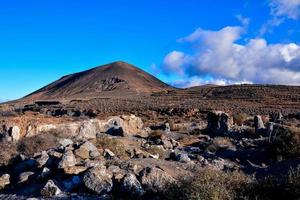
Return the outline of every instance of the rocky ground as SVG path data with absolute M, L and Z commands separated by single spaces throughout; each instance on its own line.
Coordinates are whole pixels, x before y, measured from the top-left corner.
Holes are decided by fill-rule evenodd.
M 180 185 L 180 181 L 194 177 L 202 173 L 203 169 L 227 173 L 237 172 L 260 181 L 268 176 L 272 175 L 277 178 L 287 174 L 291 168 L 296 168 L 300 162 L 299 155 L 300 142 L 298 131 L 300 124 L 298 115 L 283 115 L 279 112 L 268 115 L 250 115 L 243 113 L 230 114 L 220 111 L 201 112 L 195 108 L 179 115 L 162 113 L 154 116 L 145 114 L 135 115 L 104 116 L 100 117 L 90 115 L 80 116 L 75 119 L 68 113 L 64 113 L 59 116 L 46 115 L 39 112 L 18 116 L 7 116 L 2 119 L 0 154 L 0 182 L 1 194 L 0 199 L 54 198 L 59 199 L 168 199 L 165 195 L 169 187 L 174 184 Z M 290 150 L 289 145 L 296 147 Z M 186 199 L 181 196 L 176 199 Z

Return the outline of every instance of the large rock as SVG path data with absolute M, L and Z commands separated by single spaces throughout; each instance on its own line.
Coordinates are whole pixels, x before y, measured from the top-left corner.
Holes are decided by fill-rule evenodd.
M 20 132 L 20 128 L 18 126 L 14 126 L 10 128 L 10 135 L 12 139 L 12 141 L 16 142 L 17 141 L 19 140 L 21 135 Z
M 121 191 L 127 194 L 132 197 L 139 197 L 143 196 L 145 192 L 141 185 L 141 184 L 138 180 L 134 174 L 130 173 L 126 174 L 121 183 Z
M 141 132 L 143 127 L 143 123 L 142 120 L 134 115 L 131 115 L 129 116 L 124 115 L 120 117 L 113 117 L 108 120 L 104 125 L 101 132 L 105 132 L 109 134 L 123 136 L 135 135 Z
M 66 174 L 73 175 L 77 175 L 87 170 L 87 167 L 85 166 L 74 166 L 70 167 L 65 167 L 64 169 L 64 173 Z
M 30 171 L 26 172 L 24 172 L 19 175 L 19 178 L 18 183 L 23 183 L 28 181 L 35 173 Z
M 72 145 L 73 145 L 73 141 L 71 139 L 65 138 L 63 138 L 59 140 L 59 144 L 64 147 L 66 147 Z
M 140 173 L 139 178 L 140 182 L 145 190 L 148 192 L 153 193 L 162 192 L 166 186 L 167 185 L 175 181 L 175 179 L 167 173 L 161 169 L 160 169 L 156 167 L 149 168 L 151 167 L 145 167 Z
M 79 136 L 86 139 L 94 139 L 96 138 L 97 130 L 93 122 L 92 124 L 92 121 L 85 121 L 80 128 L 79 132 Z
M 44 167 L 42 166 L 46 165 L 49 160 L 49 156 L 46 151 L 42 151 L 41 154 L 36 157 L 35 158 L 36 161 L 39 168 Z
M 107 173 L 105 168 L 103 167 L 96 167 L 89 170 L 84 174 L 83 181 L 85 187 L 97 194 L 103 194 L 107 193 L 111 191 L 113 187 L 112 176 Z
M 262 118 L 260 115 L 258 115 L 254 117 L 254 120 L 255 132 L 259 134 L 262 132 L 263 132 L 263 131 L 265 128 Z
M 10 175 L 8 174 L 3 174 L 0 178 L 0 190 L 4 188 L 5 188 L 5 186 L 10 184 Z
M 207 130 L 214 134 L 219 135 L 221 135 L 229 131 L 232 126 L 233 122 L 232 117 L 230 117 L 227 113 L 220 111 L 216 111 L 212 112 L 209 112 L 207 115 Z
M 36 129 L 35 134 L 44 133 L 46 133 L 57 129 L 57 126 L 52 124 L 43 124 L 36 127 Z M 33 134 L 34 133 L 30 133 L 32 137 Z
M 59 187 L 55 184 L 53 180 L 49 180 L 41 191 L 41 195 L 45 197 L 49 197 L 58 196 L 61 194 L 62 194 L 62 192 Z
M 65 152 L 60 162 L 59 163 L 58 168 L 62 168 L 61 169 L 68 167 L 72 167 L 75 166 L 77 162 L 75 157 L 72 151 L 71 150 L 67 150 L 69 151 Z
M 90 142 L 88 141 L 85 142 L 81 145 L 80 146 L 76 151 L 75 149 L 75 155 L 83 159 L 87 159 L 89 158 L 93 159 L 100 156 L 100 154 L 96 146 Z

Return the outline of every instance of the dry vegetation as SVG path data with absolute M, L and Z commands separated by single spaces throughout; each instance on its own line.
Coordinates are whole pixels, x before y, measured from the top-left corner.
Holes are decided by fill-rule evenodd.
M 0 142 L 0 150 L 1 148 L 0 155 L 0 166 L 5 166 L 10 164 L 13 158 L 17 155 L 18 155 L 17 147 L 15 143 L 9 142 Z
M 102 149 L 108 149 L 114 153 L 118 158 L 122 159 L 127 160 L 129 157 L 126 151 L 125 145 L 116 139 L 112 138 L 111 138 L 105 135 L 102 135 L 98 137 L 97 138 L 94 142 L 95 143 L 97 148 Z
M 275 135 L 271 138 L 272 140 L 270 144 L 268 149 L 269 153 L 272 158 L 280 161 L 285 159 L 292 158 L 296 158 L 300 157 L 300 130 L 297 128 L 291 128 L 275 127 Z
M 51 148 L 59 146 L 58 139 L 55 135 L 49 133 L 49 134 L 43 133 L 45 134 L 40 134 L 33 137 L 24 138 L 18 143 L 17 148 L 18 152 L 27 155 L 32 155 L 35 153 L 47 150 Z
M 198 172 L 195 177 L 191 177 L 187 179 L 183 179 L 176 183 L 172 184 L 168 187 L 164 196 L 166 200 L 175 200 L 173 199 L 183 200 L 187 199 L 192 200 L 228 200 L 237 199 L 245 186 L 252 182 L 252 179 L 241 173 L 236 172 L 230 173 L 226 173 L 219 171 L 208 169 L 204 169 Z
M 236 113 L 238 114 L 234 114 L 233 117 L 234 123 L 240 126 L 243 125 L 246 120 L 247 120 L 248 116 L 246 113 Z

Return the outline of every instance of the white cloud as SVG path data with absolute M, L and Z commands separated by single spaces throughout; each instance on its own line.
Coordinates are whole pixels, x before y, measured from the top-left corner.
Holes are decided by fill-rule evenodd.
M 270 0 L 270 4 L 271 12 L 272 15 L 278 17 L 286 17 L 290 19 L 296 20 L 299 19 L 300 15 L 300 0 Z
M 176 51 L 172 51 L 165 57 L 163 63 L 165 71 L 165 72 L 169 73 L 173 73 L 173 72 L 177 73 L 183 76 L 184 70 L 183 68 L 188 61 L 188 59 L 186 55 L 182 52 Z
M 269 20 L 264 24 L 263 24 L 259 32 L 259 35 L 262 36 L 267 32 L 271 33 L 273 32 L 273 28 L 278 26 L 282 24 L 286 19 L 297 20 L 299 19 L 300 15 L 300 0 L 269 0 L 270 13 L 272 17 L 273 18 Z
M 234 82 L 223 79 L 216 79 L 210 78 L 212 79 L 203 78 L 196 76 L 195 76 L 188 78 L 184 79 L 180 79 L 172 82 L 170 84 L 176 87 L 181 88 L 185 88 L 197 86 L 210 84 L 224 86 L 224 85 L 241 84 L 253 84 L 250 82 L 244 81 L 238 82 Z
M 251 20 L 250 19 L 250 18 L 245 17 L 241 15 L 236 15 L 237 20 L 241 22 L 240 23 L 245 27 L 249 27 L 248 26 Z
M 172 71 L 183 77 L 201 77 L 197 84 L 205 84 L 206 79 L 200 79 L 207 76 L 214 78 L 210 82 L 217 80 L 223 80 L 223 83 L 228 84 L 244 82 L 299 85 L 300 83 L 300 46 L 294 43 L 284 44 L 270 44 L 264 39 L 250 39 L 246 44 L 242 45 L 237 43 L 239 39 L 244 31 L 244 27 L 235 27 L 228 26 L 217 31 L 198 29 L 187 37 L 180 39 L 180 41 L 189 43 L 198 48 L 193 48 L 194 52 L 190 54 L 184 52 L 174 51 L 167 55 L 164 62 L 165 66 L 164 69 L 175 69 Z

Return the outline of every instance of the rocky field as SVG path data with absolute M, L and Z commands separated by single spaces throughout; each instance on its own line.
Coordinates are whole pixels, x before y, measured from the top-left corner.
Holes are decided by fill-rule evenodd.
M 299 197 L 300 172 L 298 169 L 300 150 L 299 116 L 276 113 L 269 115 L 249 115 L 244 113 L 230 114 L 220 111 L 201 112 L 196 110 L 183 114 L 170 116 L 161 114 L 154 121 L 152 117 L 129 115 L 103 117 L 79 117 L 75 119 L 66 114 L 59 117 L 48 116 L 38 113 L 32 113 L 20 116 L 8 116 L 2 119 L 0 163 L 0 186 L 3 199 L 51 198 L 62 199 L 240 199 L 273 199 L 278 196 L 284 198 L 295 199 Z

